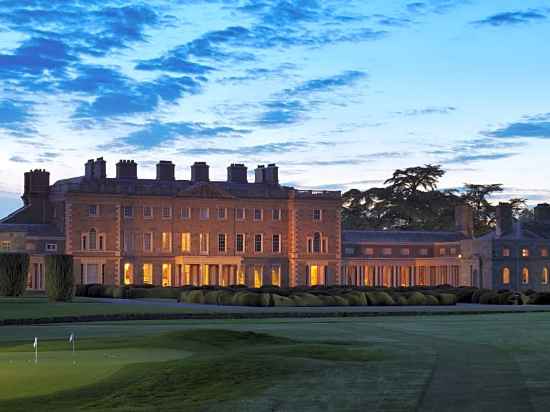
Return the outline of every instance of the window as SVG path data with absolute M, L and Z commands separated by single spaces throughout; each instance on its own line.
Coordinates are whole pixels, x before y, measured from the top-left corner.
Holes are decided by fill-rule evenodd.
M 218 219 L 221 220 L 226 220 L 227 216 L 227 209 L 225 208 L 218 208 Z
M 322 237 L 322 244 L 321 242 L 322 249 L 322 253 L 328 253 L 328 238 L 326 237 Z
M 99 242 L 98 243 L 98 249 L 101 250 L 105 250 L 105 235 L 101 234 L 100 234 L 98 238 Z
M 313 237 L 313 251 L 314 253 L 318 253 L 321 252 L 321 234 L 318 232 L 316 232 Z
M 457 249 L 455 247 L 451 247 L 453 248 L 450 248 L 450 253 L 453 257 L 454 256 L 457 254 Z
M 97 217 L 99 214 L 99 209 L 98 205 L 89 205 L 88 210 L 88 216 L 91 217 Z
M 446 254 L 446 249 L 442 247 L 442 248 L 439 249 L 439 255 L 441 256 L 445 256 Z
M 549 277 L 550 273 L 548 267 L 544 267 L 542 271 L 541 282 L 543 284 L 548 284 L 549 282 Z
M 400 252 L 402 256 L 409 256 L 410 254 L 410 249 L 408 248 L 402 248 Z
M 146 284 L 152 284 L 153 282 L 153 265 L 149 263 L 145 263 L 143 266 L 143 283 Z
M 263 266 L 257 265 L 256 264 L 253 268 L 254 282 L 254 288 L 261 288 L 263 283 Z
M 280 253 L 281 251 L 281 238 L 279 234 L 274 234 L 272 237 L 272 252 L 275 253 Z
M 347 247 L 344 249 L 345 255 L 354 255 L 355 253 L 355 248 L 353 247 Z
M 11 249 L 11 241 L 7 240 L 3 240 L 0 244 L 0 250 L 5 251 L 10 251 Z
M 529 269 L 527 268 L 523 268 L 522 271 L 522 284 L 528 284 L 529 282 Z
M 87 250 L 87 235 L 85 234 L 84 233 L 81 237 L 81 250 Z
M 281 287 L 281 267 L 277 265 L 278 266 L 272 266 L 271 271 L 271 284 L 277 286 Z
M 124 277 L 123 275 L 124 283 L 125 285 L 129 285 L 134 283 L 134 279 L 133 266 L 131 263 L 125 263 L 123 269 L 124 267 Z
M 144 251 L 149 251 L 149 252 L 153 250 L 153 233 L 151 232 L 145 232 L 143 236 L 143 247 Z
M 263 220 L 263 209 L 259 209 L 258 208 L 254 209 L 254 219 L 255 221 L 259 221 Z
M 310 286 L 314 286 L 319 285 L 323 283 L 321 277 L 321 267 L 318 265 L 311 265 L 309 269 L 309 273 L 310 277 L 309 282 L 310 282 Z
M 507 285 L 511 284 L 510 283 L 510 274 L 511 276 L 510 270 L 508 267 L 504 267 L 502 270 L 502 284 Z
M 422 248 L 419 250 L 419 254 L 422 256 L 427 256 L 428 254 L 428 249 L 426 248 Z
M 89 249 L 92 250 L 96 250 L 97 248 L 97 233 L 95 229 L 91 229 L 89 233 Z
M 503 248 L 502 251 L 502 257 L 509 257 L 511 256 L 511 252 L 510 248 Z
M 373 256 L 374 254 L 374 249 L 372 247 L 369 247 L 365 248 L 365 255 L 369 256 Z
M 548 249 L 546 248 L 542 248 L 541 251 L 541 256 L 544 257 L 548 257 L 549 255 Z
M 161 238 L 162 248 L 163 251 L 168 252 L 172 250 L 172 234 L 169 232 L 162 232 Z
M 126 230 L 123 234 L 122 240 L 123 242 L 123 251 L 127 252 L 133 250 L 133 236 L 132 232 L 127 232 Z
M 209 208 L 200 208 L 200 219 L 203 220 L 208 220 L 209 218 Z
M 131 206 L 126 206 L 124 207 L 123 208 L 123 217 L 126 218 L 133 218 L 133 207 Z
M 245 235 L 241 233 L 237 233 L 239 234 L 236 234 L 236 245 L 235 245 L 237 254 L 238 253 L 243 253 L 245 250 Z
M 203 254 L 208 254 L 209 252 L 209 234 L 207 233 L 201 233 L 199 237 L 200 237 L 200 253 Z
M 185 233 L 182 233 L 181 236 L 181 251 L 184 252 L 190 252 L 191 250 L 191 233 L 187 233 L 189 232 Z
M 529 257 L 530 253 L 528 248 L 523 248 L 521 252 L 522 257 Z
M 281 209 L 277 208 L 272 210 L 272 220 L 278 221 L 281 220 Z
M 162 264 L 162 287 L 170 287 L 172 283 L 171 274 L 172 270 L 171 269 L 172 264 L 168 264 L 164 263 L 166 264 Z
M 388 256 L 392 255 L 392 248 L 383 248 L 382 253 L 384 256 Z
M 318 209 L 314 209 L 313 212 L 313 220 L 317 221 L 321 221 L 322 219 L 322 210 Z
M 162 210 L 162 218 L 165 219 L 171 219 L 172 217 L 172 208 L 170 207 L 163 207 Z
M 180 215 L 182 219 L 186 220 L 190 219 L 191 215 L 191 208 L 185 207 L 186 208 L 181 208 Z
M 261 253 L 263 250 L 263 235 L 261 234 L 256 234 L 254 240 L 254 249 L 256 253 Z
M 218 251 L 224 253 L 226 252 L 226 234 L 218 234 Z
M 241 221 L 243 221 L 245 218 L 245 209 L 243 208 L 237 208 L 235 211 L 235 215 L 236 220 Z
M 46 251 L 51 252 L 56 252 L 58 248 L 56 243 L 46 243 L 45 248 Z
M 153 217 L 153 208 L 150 206 L 144 206 L 143 211 L 143 215 L 144 219 L 152 219 Z

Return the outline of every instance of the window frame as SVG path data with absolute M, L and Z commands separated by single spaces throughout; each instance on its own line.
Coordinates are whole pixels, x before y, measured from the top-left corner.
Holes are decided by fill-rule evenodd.
M 254 253 L 263 253 L 264 248 L 263 245 L 264 241 L 264 237 L 263 233 L 256 233 L 254 236 Z M 260 249 L 259 251 L 257 247 L 258 245 L 258 235 L 260 238 Z
M 173 215 L 173 211 L 171 206 L 163 206 L 161 209 L 161 218 L 164 220 L 168 220 L 172 219 Z M 169 211 L 168 215 L 165 215 L 165 211 L 167 210 Z
M 263 208 L 254 208 L 253 216 L 253 220 L 257 222 L 262 221 L 263 221 Z M 260 212 L 260 216 L 261 217 L 257 218 L 257 214 L 258 210 Z
M 154 250 L 154 233 L 152 232 L 144 232 L 143 235 L 143 251 L 146 252 L 153 252 Z M 148 234 L 149 236 L 149 248 L 146 247 L 146 238 Z
M 245 253 L 246 247 L 246 235 L 243 233 L 236 233 L 235 242 L 235 252 L 238 253 Z M 243 238 L 242 239 L 242 247 L 240 250 L 238 246 L 239 244 L 239 237 Z
M 244 221 L 246 218 L 246 208 L 236 208 L 235 211 L 235 220 L 238 221 Z M 242 215 L 240 218 L 238 212 L 239 210 L 242 211 Z
M 312 220 L 317 222 L 321 222 L 323 219 L 323 210 L 321 209 L 313 209 L 312 214 Z M 318 218 L 317 215 L 317 211 L 318 213 Z
M 143 216 L 144 220 L 150 220 L 154 218 L 154 208 L 151 206 L 144 206 L 143 209 Z M 149 215 L 146 214 L 146 210 L 147 210 L 151 211 Z
M 88 205 L 88 217 L 95 218 L 100 216 L 100 208 L 98 204 L 90 204 L 92 205 Z M 91 212 L 91 208 L 93 207 L 95 208 L 95 212 L 93 215 Z
M 272 220 L 275 221 L 281 221 L 282 219 L 282 212 L 281 208 L 273 208 L 272 211 Z M 274 213 L 277 212 L 277 215 Z
M 134 217 L 134 210 L 133 206 L 123 206 L 123 218 L 126 219 L 133 219 Z M 125 213 L 129 210 L 130 212 L 130 214 Z
M 217 208 L 217 219 L 223 221 L 223 220 L 227 220 L 227 208 L 225 207 L 221 207 Z M 223 215 L 224 216 L 220 215 L 220 213 L 223 209 Z
M 191 251 L 191 233 L 189 232 L 182 232 L 180 238 L 181 243 L 180 248 L 182 253 L 190 253 Z
M 217 241 L 218 245 L 218 249 L 217 247 L 219 253 L 227 253 L 227 234 L 225 233 L 218 233 L 218 237 Z M 222 244 L 223 242 L 223 249 L 221 248 Z
M 199 219 L 202 220 L 209 220 L 210 216 L 210 208 L 206 207 L 201 207 L 199 211 Z M 205 214 L 202 212 L 206 212 Z
M 272 253 L 274 253 L 278 254 L 282 253 L 282 243 L 281 234 L 279 233 L 275 233 L 273 234 L 272 235 Z M 275 243 L 275 239 L 277 236 L 277 243 Z M 275 248 L 275 245 L 277 245 L 277 248 Z

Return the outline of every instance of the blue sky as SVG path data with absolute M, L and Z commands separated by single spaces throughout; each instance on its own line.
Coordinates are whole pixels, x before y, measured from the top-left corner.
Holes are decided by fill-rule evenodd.
M 441 186 L 458 188 L 464 183 L 503 183 L 506 189 L 502 197 L 527 196 L 532 204 L 550 199 L 549 167 L 550 153 L 550 63 L 550 4 L 546 1 L 426 0 L 422 1 L 212 0 L 148 1 L 0 0 L 0 216 L 18 206 L 24 171 L 34 168 L 48 168 L 54 180 L 82 174 L 85 159 L 104 155 L 108 162 L 108 173 L 113 176 L 116 160 L 131 158 L 138 161 L 140 177 L 154 177 L 156 160 L 174 160 L 178 178 L 189 178 L 189 165 L 197 159 L 209 162 L 213 179 L 225 179 L 225 167 L 232 162 L 246 162 L 250 169 L 260 163 L 279 163 L 282 182 L 306 188 L 327 189 L 367 188 L 381 183 L 394 169 L 428 163 L 442 164 L 448 171 Z

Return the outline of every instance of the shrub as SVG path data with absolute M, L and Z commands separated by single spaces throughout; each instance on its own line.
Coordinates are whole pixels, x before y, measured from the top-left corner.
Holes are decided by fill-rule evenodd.
M 439 301 L 436 296 L 430 295 L 425 295 L 426 299 L 426 304 L 429 305 L 439 305 Z
M 86 295 L 84 296 L 96 298 L 97 297 L 104 297 L 106 288 L 103 285 L 99 284 L 90 284 L 86 285 Z
M 408 297 L 406 302 L 410 305 L 425 305 L 427 304 L 427 300 L 425 295 L 419 292 L 412 292 Z
M 366 297 L 367 295 L 368 302 L 370 305 L 379 306 L 385 306 L 394 305 L 395 303 L 393 299 L 387 292 L 379 291 L 374 291 L 372 292 L 366 292 Z
M 482 304 L 498 304 L 499 302 L 499 297 L 497 293 L 492 291 L 490 291 L 482 294 L 479 299 L 479 303 Z
M 260 306 L 265 306 L 263 307 L 269 306 L 273 306 L 271 295 L 270 293 L 260 293 Z
M 541 292 L 530 296 L 530 300 L 529 303 L 533 304 L 542 305 L 546 305 L 550 304 L 550 293 L 548 292 Z
M 457 299 L 457 303 L 472 303 L 472 297 L 474 293 L 475 293 L 477 289 L 473 288 L 459 288 L 456 292 Z
M 471 298 L 471 303 L 480 303 L 480 297 L 484 294 L 488 292 L 492 292 L 491 290 L 487 289 L 478 289 L 474 291 Z
M 145 288 L 137 287 L 133 288 L 129 288 L 127 292 L 127 297 L 130 299 L 140 299 L 147 298 L 149 295 L 149 289 Z
M 406 297 L 402 294 L 396 294 L 396 297 L 394 297 L 394 301 L 395 301 L 397 305 L 408 305 L 408 301 Z
M 294 306 L 294 301 L 288 297 L 279 295 L 277 294 L 273 294 L 271 295 L 273 303 L 273 306 Z
M 214 291 L 207 291 L 204 298 L 204 303 L 207 304 L 215 305 L 219 304 L 219 300 L 220 296 L 223 292 L 222 290 L 216 290 Z
M 348 300 L 345 298 L 341 296 L 337 295 L 336 294 L 333 298 L 336 306 L 348 306 L 349 304 Z
M 17 253 L 0 253 L 0 295 L 5 296 L 19 296 L 23 294 L 26 288 L 29 264 L 29 257 L 27 254 Z
M 231 291 L 226 290 L 222 290 L 217 299 L 219 305 L 232 305 L 232 301 L 234 293 Z
M 206 291 L 201 289 L 194 289 L 196 290 L 191 290 L 187 295 L 187 299 L 185 303 L 201 304 L 205 303 L 205 301 Z
M 368 302 L 366 297 L 364 293 L 358 291 L 355 291 L 348 293 L 345 295 L 345 299 L 349 302 L 349 305 L 354 306 L 364 306 L 368 305 Z
M 69 301 L 73 298 L 74 290 L 73 261 L 72 256 L 66 255 L 49 255 L 45 257 L 45 274 L 46 292 L 50 301 Z
M 166 299 L 172 299 L 176 298 L 179 294 L 179 289 L 174 287 L 156 287 L 147 289 L 146 298 Z
M 246 291 L 238 292 L 233 296 L 232 301 L 234 305 L 241 306 L 261 306 L 261 297 L 259 293 L 250 292 Z
M 449 293 L 441 293 L 437 295 L 438 301 L 439 299 L 439 304 L 444 305 L 456 305 L 457 301 L 457 299 L 456 295 Z
M 310 293 L 299 293 L 297 294 L 291 295 L 291 299 L 294 301 L 296 306 L 306 307 L 313 306 L 322 306 L 323 304 L 322 300 L 317 296 L 314 295 Z

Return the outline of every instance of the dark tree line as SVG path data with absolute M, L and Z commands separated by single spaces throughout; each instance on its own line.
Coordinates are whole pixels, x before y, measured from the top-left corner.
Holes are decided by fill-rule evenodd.
M 343 194 L 344 204 L 342 215 L 344 229 L 391 229 L 414 230 L 452 230 L 454 226 L 454 210 L 456 205 L 469 205 L 473 208 L 475 234 L 479 235 L 490 231 L 495 225 L 496 207 L 490 203 L 489 198 L 493 195 L 503 191 L 502 184 L 465 184 L 461 190 L 438 190 L 438 183 L 445 173 L 441 165 L 428 165 L 396 170 L 391 177 L 384 182 L 385 187 L 375 187 L 364 191 L 352 189 Z M 530 212 L 523 198 L 509 199 L 516 218 L 529 218 Z

